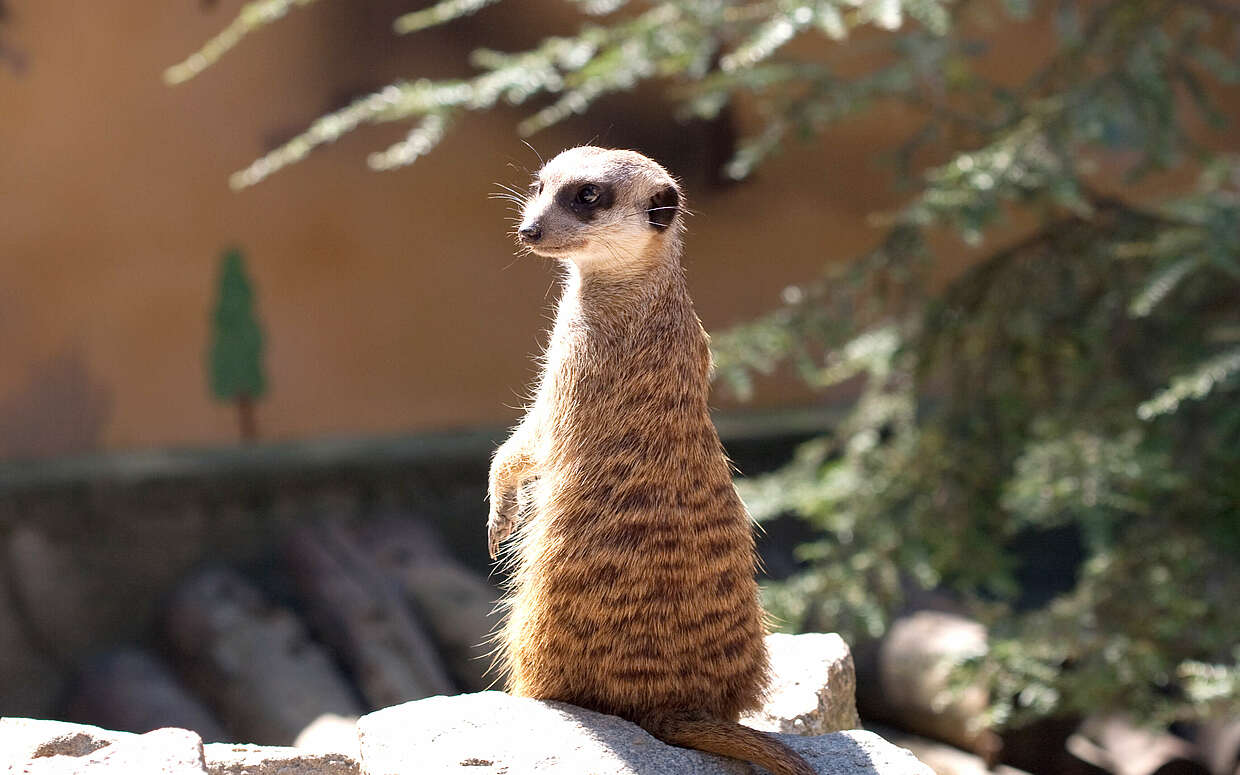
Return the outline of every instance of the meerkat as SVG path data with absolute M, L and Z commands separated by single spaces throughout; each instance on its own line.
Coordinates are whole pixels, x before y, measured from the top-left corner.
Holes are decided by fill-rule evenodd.
M 511 694 L 568 703 L 632 720 L 664 742 L 756 762 L 777 775 L 812 775 L 814 769 L 778 739 L 736 723 L 742 713 L 759 708 L 768 679 L 765 618 L 754 577 L 757 561 L 751 520 L 731 481 L 731 469 L 708 410 L 711 359 L 707 337 L 688 294 L 681 264 L 685 204 L 678 184 L 663 167 L 637 152 L 581 146 L 561 153 L 541 168 L 523 205 L 517 239 L 532 253 L 561 260 L 565 281 L 534 402 L 494 457 L 490 473 L 488 539 L 492 559 L 515 527 L 506 621 L 500 634 L 499 656 Z

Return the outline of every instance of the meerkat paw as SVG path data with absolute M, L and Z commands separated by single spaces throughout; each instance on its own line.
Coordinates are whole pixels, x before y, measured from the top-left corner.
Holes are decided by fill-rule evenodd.
M 510 516 L 492 511 L 488 518 L 488 548 L 491 559 L 496 559 L 499 553 L 500 544 L 512 533 L 514 526 L 514 519 Z

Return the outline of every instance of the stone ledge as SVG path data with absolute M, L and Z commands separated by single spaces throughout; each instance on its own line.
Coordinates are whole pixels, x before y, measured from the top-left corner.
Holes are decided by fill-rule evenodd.
M 439 696 L 393 706 L 361 717 L 354 728 L 348 719 L 330 718 L 330 735 L 317 735 L 314 749 L 226 744 L 203 745 L 198 735 L 182 729 L 165 729 L 140 735 L 54 721 L 0 718 L 0 773 L 47 775 L 78 772 L 88 775 L 128 775 L 134 771 L 203 775 L 396 775 L 459 772 L 470 775 L 530 773 L 612 775 L 750 775 L 753 771 L 747 763 L 662 743 L 629 721 L 565 704 L 513 697 L 493 691 L 451 696 Z M 847 730 L 856 724 L 855 677 L 849 649 L 836 634 L 769 635 L 774 679 L 766 706 L 745 722 L 771 731 L 806 759 L 820 775 L 931 775 L 931 771 L 909 752 L 870 732 Z
M 540 773 L 563 775 L 748 775 L 753 771 L 748 764 L 728 758 L 663 744 L 629 721 L 564 704 L 512 697 L 496 691 L 476 694 L 431 698 L 388 708 L 363 717 L 359 723 L 363 775 L 401 775 L 414 772 L 495 774 Z M 866 731 L 849 731 L 809 737 L 781 734 L 776 736 L 803 756 L 822 775 L 933 775 L 912 754 Z
M 172 727 L 138 735 L 58 722 L 0 718 L 0 771 L 16 775 L 138 775 L 157 772 L 172 775 L 404 775 L 460 772 L 473 775 L 530 773 L 612 775 L 750 775 L 748 763 L 664 744 L 627 720 L 566 705 L 512 697 L 496 691 L 416 701 L 374 712 L 360 720 L 361 761 L 346 754 L 281 747 L 202 743 L 196 734 Z M 776 735 L 805 758 L 820 775 L 933 775 L 910 753 L 869 732 L 856 730 L 817 736 Z

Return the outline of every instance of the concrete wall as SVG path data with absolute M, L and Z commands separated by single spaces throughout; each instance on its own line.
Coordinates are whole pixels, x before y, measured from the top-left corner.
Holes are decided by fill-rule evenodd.
M 406 171 L 377 175 L 365 167 L 365 155 L 402 137 L 405 125 L 362 131 L 249 191 L 232 193 L 226 176 L 342 100 L 406 74 L 467 73 L 466 52 L 478 44 L 512 47 L 534 39 L 503 6 L 445 32 L 400 40 L 390 34 L 390 23 L 408 3 L 318 3 L 261 32 L 201 77 L 177 89 L 163 86 L 160 71 L 195 49 L 236 13 L 240 0 L 222 0 L 203 12 L 195 2 L 57 3 L 10 0 L 11 18 L 0 34 L 28 58 L 25 74 L 0 73 L 0 354 L 0 458 L 87 450 L 230 441 L 237 436 L 234 413 L 208 396 L 204 366 L 219 251 L 234 242 L 245 248 L 269 342 L 270 394 L 257 410 L 263 437 L 281 439 L 337 434 L 379 434 L 510 421 L 525 389 L 554 292 L 552 268 L 537 260 L 513 260 L 504 203 L 486 199 L 500 181 L 523 186 L 538 162 L 510 129 L 518 111 L 466 121 L 436 153 Z M 775 305 L 782 286 L 815 273 L 827 251 L 846 254 L 872 239 L 860 219 L 877 204 L 880 185 L 865 182 L 870 160 L 853 147 L 795 183 L 774 170 L 754 185 L 713 192 L 704 188 L 702 127 L 682 132 L 658 114 L 658 103 L 647 95 L 637 113 L 619 101 L 565 130 L 533 140 L 544 154 L 600 136 L 603 143 L 643 145 L 686 176 L 694 209 L 688 265 L 702 317 L 716 329 Z M 541 2 L 546 7 L 573 22 L 569 3 Z
M 259 430 L 267 440 L 377 434 L 508 423 L 516 414 L 554 295 L 552 270 L 542 260 L 513 260 L 504 203 L 485 198 L 501 182 L 523 185 L 536 161 L 511 130 L 517 110 L 466 120 L 436 153 L 404 171 L 377 175 L 365 168 L 365 155 L 402 137 L 406 126 L 362 130 L 249 191 L 229 192 L 226 177 L 327 110 L 400 76 L 467 74 L 466 53 L 479 44 L 512 49 L 577 24 L 571 4 L 553 0 L 509 2 L 443 30 L 400 40 L 390 33 L 390 21 L 411 4 L 386 0 L 316 3 L 253 37 L 210 71 L 180 88 L 164 87 L 159 75 L 232 19 L 242 0 L 129 0 L 121 4 L 8 0 L 0 44 L 26 58 L 24 73 L 0 69 L 0 460 L 120 448 L 229 442 L 237 437 L 235 412 L 210 400 L 204 367 L 219 252 L 234 243 L 246 250 L 268 339 L 269 396 L 258 407 Z M 707 182 L 718 155 L 720 126 L 674 126 L 653 87 L 636 96 L 607 101 L 589 116 L 533 140 L 544 154 L 585 141 L 637 147 L 661 158 L 686 180 L 693 209 L 686 264 L 701 316 L 709 329 L 721 329 L 774 306 L 784 286 L 814 276 L 824 261 L 851 257 L 877 239 L 866 214 L 899 204 L 877 155 L 919 125 L 916 116 L 886 108 L 864 121 L 843 123 L 812 144 L 791 148 L 749 184 L 720 188 Z M 995 57 L 997 75 L 1025 72 L 1045 49 L 1045 29 L 1036 29 Z M 759 405 L 797 404 L 810 398 L 790 380 L 774 380 L 758 396 Z M 744 105 L 736 118 L 742 131 L 754 121 Z

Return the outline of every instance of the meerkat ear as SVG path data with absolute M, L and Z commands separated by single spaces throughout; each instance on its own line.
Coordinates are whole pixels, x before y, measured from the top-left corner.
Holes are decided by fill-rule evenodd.
M 678 210 L 680 197 L 675 187 L 668 185 L 651 197 L 647 211 L 649 224 L 659 231 L 670 225 Z

